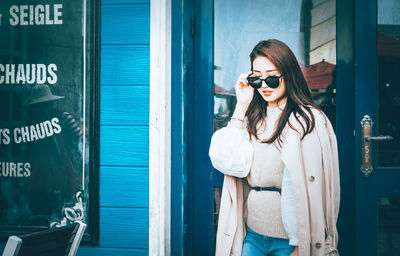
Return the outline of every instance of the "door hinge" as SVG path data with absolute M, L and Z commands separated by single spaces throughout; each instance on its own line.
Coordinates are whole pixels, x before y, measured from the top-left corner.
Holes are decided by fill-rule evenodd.
M 195 23 L 196 19 L 195 21 L 195 16 L 191 16 L 191 34 L 193 38 L 195 34 Z

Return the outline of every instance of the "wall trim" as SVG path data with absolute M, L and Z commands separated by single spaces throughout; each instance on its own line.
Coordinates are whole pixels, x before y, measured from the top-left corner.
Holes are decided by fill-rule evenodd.
M 171 75 L 171 0 L 150 0 L 150 107 L 149 130 L 149 255 L 169 256 L 171 248 L 170 240 L 170 236 L 171 180 Z

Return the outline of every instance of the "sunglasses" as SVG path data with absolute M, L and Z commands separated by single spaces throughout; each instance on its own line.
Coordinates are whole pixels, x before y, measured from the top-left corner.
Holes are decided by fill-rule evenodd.
M 262 85 L 262 81 L 264 81 L 267 85 L 269 87 L 273 89 L 276 88 L 278 88 L 280 84 L 280 78 L 282 75 L 278 76 L 269 76 L 264 79 L 259 78 L 261 77 L 255 76 L 248 76 L 246 79 L 253 88 L 257 89 L 261 87 Z

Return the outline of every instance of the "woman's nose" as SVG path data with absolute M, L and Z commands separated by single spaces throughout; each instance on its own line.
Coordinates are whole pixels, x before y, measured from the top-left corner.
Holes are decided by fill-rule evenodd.
M 265 81 L 266 80 L 262 80 L 262 87 L 265 87 L 263 88 L 268 87 Z

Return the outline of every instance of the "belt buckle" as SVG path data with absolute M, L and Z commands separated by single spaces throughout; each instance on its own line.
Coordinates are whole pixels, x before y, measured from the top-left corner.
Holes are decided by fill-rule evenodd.
M 262 190 L 261 187 L 255 187 L 256 192 L 257 191 L 261 191 Z

